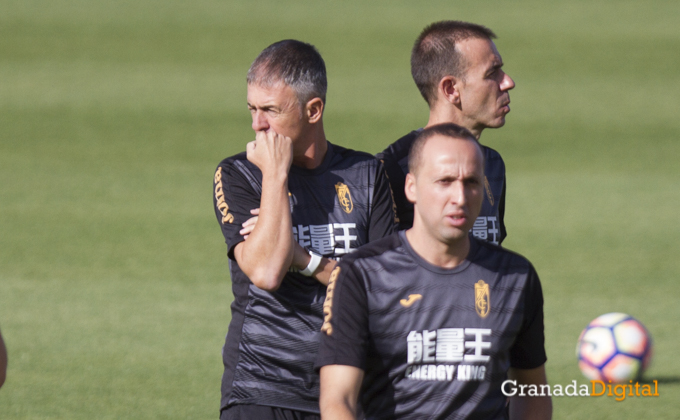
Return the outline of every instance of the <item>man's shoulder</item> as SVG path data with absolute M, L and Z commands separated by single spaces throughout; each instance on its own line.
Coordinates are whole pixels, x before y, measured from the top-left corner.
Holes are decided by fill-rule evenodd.
M 492 148 L 484 145 L 480 143 L 480 145 L 485 155 L 485 160 L 486 158 L 487 163 L 493 161 L 499 161 L 501 165 L 502 163 L 504 166 L 504 163 L 501 155 L 499 152 Z
M 472 237 L 469 239 L 474 243 L 475 253 L 471 261 L 495 272 L 510 271 L 517 271 L 521 272 L 533 270 L 533 266 L 527 258 L 520 254 L 489 242 Z
M 245 151 L 225 158 L 217 165 L 220 167 L 228 167 L 232 166 L 237 162 L 241 162 L 243 163 L 248 162 L 246 153 Z
M 333 162 L 334 166 L 339 165 L 344 165 L 342 166 L 358 164 L 378 165 L 379 161 L 372 154 L 343 147 L 336 144 L 332 144 L 333 152 Z
M 253 191 L 258 197 L 261 193 L 262 174 L 259 168 L 251 162 L 247 160 L 246 151 L 223 159 L 218 165 L 214 177 L 214 184 L 220 186 L 223 190 L 225 194 L 231 194 L 231 188 L 235 186 L 240 186 L 244 187 L 249 191 Z
M 390 145 L 381 152 L 376 155 L 376 158 L 383 161 L 395 161 L 397 162 L 405 158 L 407 158 L 412 144 L 418 134 L 422 129 L 411 131 L 411 132 L 403 136 Z
M 248 161 L 246 152 L 242 152 L 235 155 L 226 158 L 221 161 L 218 165 L 218 169 L 221 169 L 227 173 L 231 173 L 232 171 L 236 171 L 244 175 L 249 176 L 247 175 L 261 176 L 261 172 L 258 167 L 249 161 Z

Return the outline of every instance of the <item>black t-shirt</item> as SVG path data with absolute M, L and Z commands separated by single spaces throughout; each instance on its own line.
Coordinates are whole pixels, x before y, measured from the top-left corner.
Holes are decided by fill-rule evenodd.
M 234 297 L 231 322 L 223 351 L 225 370 L 222 383 L 222 408 L 235 404 L 257 404 L 318 413 L 318 377 L 313 368 L 323 316 L 322 308 L 327 288 L 314 279 L 297 273 L 287 273 L 277 291 L 267 292 L 254 286 L 235 261 L 233 248 L 244 239 L 240 234 L 241 224 L 252 217 L 249 210 L 260 207 L 262 175 L 258 168 L 247 160 L 245 152 L 222 161 L 216 171 L 214 181 L 214 201 L 215 213 L 229 249 L 231 279 Z M 328 151 L 321 165 L 313 170 L 292 166 L 289 173 L 288 185 L 294 237 L 301 245 L 327 257 L 338 258 L 350 253 L 362 245 L 390 234 L 395 230 L 395 214 L 390 189 L 381 163 L 368 154 L 349 150 L 329 143 Z
M 334 364 L 353 366 L 366 371 L 359 398 L 368 419 L 425 419 L 463 418 L 490 419 L 505 418 L 505 398 L 500 389 L 509 368 L 532 369 L 545 364 L 542 291 L 538 277 L 532 266 L 524 257 L 472 237 L 468 259 L 452 270 L 430 265 L 411 248 L 403 230 L 396 234 L 370 244 L 340 262 L 329 285 L 322 339 L 316 367 Z
M 505 166 L 502 158 L 498 152 L 481 144 L 485 159 L 485 196 L 480 213 L 471 231 L 472 235 L 480 239 L 499 245 L 507 235 L 504 223 L 505 199 Z M 407 200 L 404 190 L 406 173 L 408 173 L 408 155 L 412 144 L 421 129 L 410 132 L 389 146 L 375 157 L 384 163 L 392 189 L 399 219 L 399 230 L 409 229 L 413 224 L 413 204 Z

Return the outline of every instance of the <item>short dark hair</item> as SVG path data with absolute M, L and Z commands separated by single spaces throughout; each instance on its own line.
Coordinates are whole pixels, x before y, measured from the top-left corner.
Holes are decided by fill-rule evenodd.
M 326 99 L 327 83 L 325 63 L 317 49 L 313 45 L 295 40 L 290 39 L 277 42 L 264 49 L 253 62 L 247 74 L 247 84 L 271 86 L 281 82 L 291 87 L 295 92 L 300 103 L 303 104 L 315 97 L 320 97 L 325 104 Z
M 425 28 L 415 42 L 411 53 L 411 70 L 413 78 L 421 94 L 431 107 L 435 103 L 438 85 L 442 78 L 448 75 L 463 77 L 467 68 L 467 64 L 464 58 L 455 48 L 457 43 L 470 38 L 495 39 L 496 35 L 488 28 L 476 24 L 459 21 L 439 21 L 431 24 Z
M 424 147 L 428 140 L 436 135 L 444 136 L 456 139 L 467 140 L 475 143 L 484 161 L 484 154 L 481 146 L 473 134 L 467 129 L 452 123 L 443 123 L 424 128 L 416 137 L 411 145 L 408 157 L 408 167 L 410 172 L 415 174 L 416 170 L 420 164 L 421 157 Z

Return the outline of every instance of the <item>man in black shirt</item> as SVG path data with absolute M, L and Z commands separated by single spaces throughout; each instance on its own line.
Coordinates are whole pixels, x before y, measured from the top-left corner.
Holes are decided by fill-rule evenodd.
M 468 129 L 478 140 L 484 128 L 497 128 L 504 125 L 510 102 L 508 91 L 515 87 L 513 80 L 502 70 L 503 62 L 492 40 L 496 36 L 489 28 L 470 23 L 457 21 L 443 21 L 434 23 L 425 28 L 414 44 L 411 57 L 411 68 L 414 81 L 430 108 L 429 120 L 426 127 L 443 123 L 453 123 Z M 472 229 L 472 234 L 478 238 L 499 245 L 507 235 L 504 223 L 505 199 L 505 166 L 500 154 L 491 148 L 483 146 L 486 163 L 484 184 L 485 196 L 481 211 Z M 375 157 L 383 161 L 391 183 L 400 221 L 400 229 L 407 229 L 413 224 L 413 207 L 404 194 L 404 183 L 408 167 L 408 154 L 411 144 L 420 130 L 415 130 L 396 141 Z
M 214 210 L 227 244 L 233 292 L 232 317 L 223 351 L 224 373 L 222 381 L 221 419 L 318 419 L 319 377 L 313 368 L 323 316 L 322 309 L 329 276 L 338 259 L 364 244 L 392 233 L 395 226 L 395 215 L 389 185 L 380 162 L 368 154 L 346 149 L 326 141 L 322 121 L 327 83 L 324 61 L 313 46 L 293 40 L 274 43 L 259 54 L 249 70 L 247 99 L 256 139 L 246 145 L 246 152 L 223 160 L 214 175 Z M 257 223 L 247 224 L 253 214 L 258 214 Z
M 508 376 L 520 384 L 546 385 L 542 290 L 538 277 L 532 265 L 523 257 L 468 234 L 480 210 L 484 194 L 484 162 L 481 147 L 470 132 L 452 123 L 425 128 L 416 139 L 409 157 L 409 173 L 406 178 L 405 194 L 414 204 L 414 222 L 412 228 L 370 244 L 342 260 L 332 273 L 324 309 L 323 335 L 316 366 L 320 368 L 321 382 L 320 406 L 324 420 L 354 419 L 359 405 L 368 419 L 550 419 L 552 410 L 550 396 L 511 397 L 508 405 L 501 387 Z

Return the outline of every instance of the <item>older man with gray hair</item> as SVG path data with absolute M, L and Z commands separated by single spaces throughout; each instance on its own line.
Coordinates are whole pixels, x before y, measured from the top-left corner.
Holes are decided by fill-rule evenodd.
M 323 122 L 327 81 L 324 61 L 312 45 L 293 40 L 284 40 L 271 45 L 261 52 L 248 71 L 247 101 L 256 137 L 246 145 L 246 152 L 227 158 L 220 163 L 214 177 L 214 209 L 227 245 L 233 292 L 232 317 L 223 351 L 224 373 L 222 383 L 221 419 L 319 419 L 319 379 L 313 368 L 323 317 L 323 306 L 330 275 L 338 259 L 364 244 L 392 233 L 396 218 L 391 192 L 381 164 L 368 154 L 346 149 L 326 141 Z

